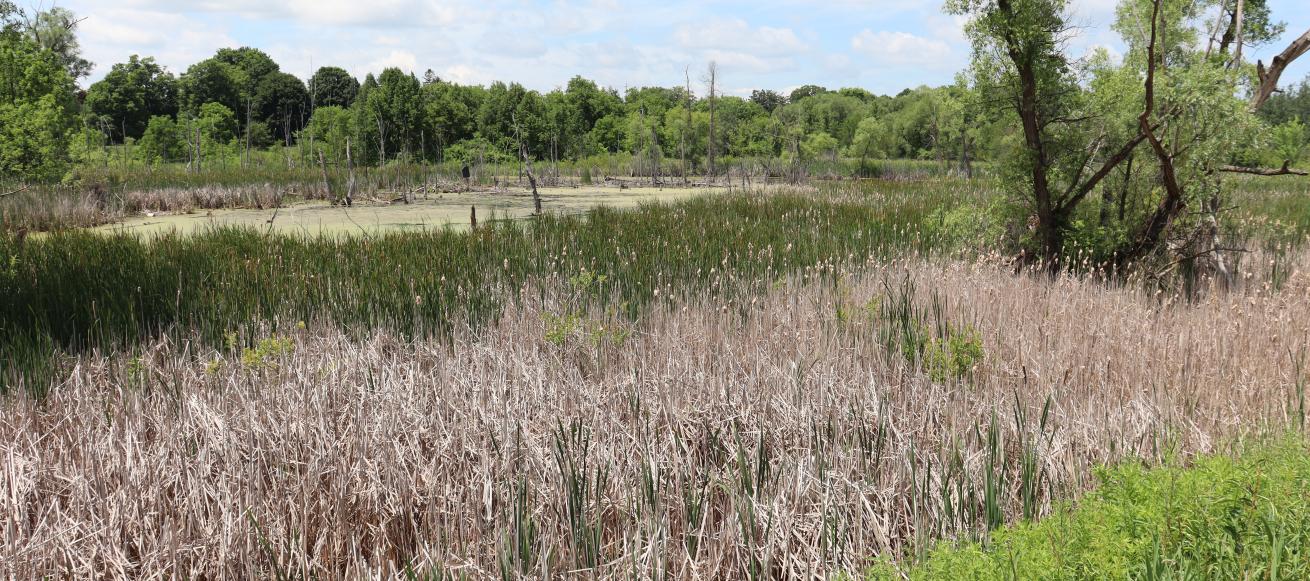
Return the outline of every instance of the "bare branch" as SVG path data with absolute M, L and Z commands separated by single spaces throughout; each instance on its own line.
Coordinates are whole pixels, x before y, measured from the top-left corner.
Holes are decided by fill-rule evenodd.
M 1173 159 L 1156 134 L 1151 118 L 1155 111 L 1155 86 L 1158 63 L 1159 24 L 1162 0 L 1153 0 L 1150 41 L 1147 47 L 1147 70 L 1144 84 L 1145 94 L 1143 111 L 1139 117 L 1141 131 L 1160 163 L 1160 178 L 1165 190 L 1165 195 L 1145 225 L 1123 252 L 1119 254 L 1117 261 L 1120 265 L 1126 265 L 1154 250 L 1179 213 L 1185 209 L 1185 201 L 1182 187 L 1178 179 Z
M 26 185 L 18 189 L 14 190 L 8 192 L 0 193 L 0 198 L 2 198 L 10 196 L 27 191 L 30 187 Z
M 1101 168 L 1085 181 L 1080 183 L 1076 179 L 1059 205 L 1062 211 L 1068 211 L 1076 206 L 1106 177 L 1110 174 L 1112 170 L 1129 157 L 1136 148 L 1147 136 L 1145 132 L 1141 132 L 1122 146 L 1118 151 L 1104 162 Z M 1161 125 L 1157 122 L 1156 129 Z
M 1286 49 L 1274 57 L 1271 64 L 1267 69 L 1262 62 L 1257 61 L 1257 69 L 1259 84 L 1250 104 L 1250 109 L 1257 112 L 1267 100 L 1277 89 L 1279 80 L 1286 67 L 1301 56 L 1310 51 L 1310 30 L 1307 30 L 1303 35 L 1291 42 Z
M 1237 0 L 1236 12 L 1235 16 L 1236 24 L 1236 36 L 1235 55 L 1233 59 L 1233 66 L 1240 67 L 1242 62 L 1242 54 L 1244 39 L 1244 12 L 1245 0 Z
M 1310 172 L 1303 170 L 1293 169 L 1289 167 L 1289 162 L 1285 162 L 1281 168 L 1270 168 L 1248 167 L 1226 165 L 1218 167 L 1217 170 L 1221 172 L 1234 173 L 1262 176 L 1280 176 L 1285 175 L 1310 176 Z

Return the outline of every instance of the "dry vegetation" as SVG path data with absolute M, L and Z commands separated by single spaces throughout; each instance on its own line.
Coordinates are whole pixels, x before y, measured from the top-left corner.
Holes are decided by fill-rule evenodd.
M 1241 289 L 1195 302 L 1078 279 L 1019 278 L 993 265 L 913 260 L 864 267 L 828 283 L 816 267 L 760 297 L 732 303 L 666 301 L 634 325 L 597 312 L 572 321 L 563 296 L 542 301 L 531 290 L 490 329 L 459 332 L 449 341 L 406 342 L 382 333 L 358 342 L 315 324 L 249 349 L 215 352 L 167 339 L 142 348 L 138 357 L 88 355 L 42 400 L 15 393 L 0 412 L 0 573 L 7 577 L 373 578 L 398 576 L 669 578 L 821 577 L 863 566 L 874 556 L 919 551 L 931 537 L 978 534 L 996 519 L 1015 520 L 1087 488 L 1100 462 L 1212 451 L 1235 438 L 1296 428 L 1305 418 L 1303 360 L 1310 343 L 1310 253 L 1291 259 L 1297 270 L 1274 288 L 1262 273 L 1247 273 Z M 938 381 L 885 344 L 888 306 L 907 297 L 937 320 L 976 330 L 986 356 L 960 378 Z

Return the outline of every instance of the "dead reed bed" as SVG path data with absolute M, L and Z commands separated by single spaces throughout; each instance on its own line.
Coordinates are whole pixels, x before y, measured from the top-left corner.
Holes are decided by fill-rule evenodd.
M 383 333 L 359 341 L 316 324 L 245 349 L 215 351 L 164 338 L 131 355 L 82 355 L 71 373 L 42 400 L 18 393 L 4 400 L 0 421 L 0 574 L 8 578 L 566 578 L 816 578 L 862 567 L 878 555 L 904 559 L 935 538 L 980 535 L 1003 522 L 1037 516 L 1090 486 L 1096 465 L 1133 458 L 1148 462 L 1220 449 L 1236 439 L 1295 429 L 1304 422 L 1305 354 L 1310 343 L 1310 255 L 1275 288 L 1253 278 L 1240 290 L 1195 302 L 1073 278 L 1017 277 L 990 264 L 911 260 L 872 266 L 832 282 L 817 267 L 756 298 L 663 301 L 636 324 L 596 311 L 574 312 L 565 297 L 529 291 L 493 326 L 435 341 L 404 341 Z M 975 337 L 983 351 L 957 374 L 934 377 L 927 358 L 902 348 L 906 332 Z

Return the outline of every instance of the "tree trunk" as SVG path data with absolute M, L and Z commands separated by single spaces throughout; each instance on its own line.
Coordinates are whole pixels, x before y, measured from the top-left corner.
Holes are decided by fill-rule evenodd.
M 709 114 L 710 112 L 708 139 L 708 157 L 707 162 L 710 179 L 713 180 L 716 174 L 715 159 L 715 129 L 716 113 L 715 109 L 717 73 L 717 67 L 716 63 L 710 62 L 708 73 L 709 83 Z
M 1178 180 L 1173 156 L 1155 134 L 1152 124 L 1152 116 L 1155 110 L 1155 77 L 1157 66 L 1157 47 L 1159 14 L 1162 0 L 1154 0 L 1145 85 L 1145 104 L 1139 119 L 1139 125 L 1160 164 L 1161 181 L 1166 193 L 1154 212 L 1132 241 L 1117 257 L 1119 266 L 1127 266 L 1152 252 L 1158 248 L 1178 215 L 1187 207 L 1181 185 Z
M 1062 225 L 1052 202 L 1047 169 L 1047 158 L 1044 141 L 1041 134 L 1041 122 L 1036 93 L 1037 85 L 1035 74 L 1031 66 L 1021 66 L 1019 70 L 1022 86 L 1020 108 L 1020 113 L 1027 148 L 1034 154 L 1031 171 L 1036 205 L 1037 229 L 1042 245 L 1042 258 L 1052 270 L 1057 268 L 1059 255 L 1062 248 L 1063 238 Z
M 691 109 L 692 103 L 689 67 L 685 71 L 686 90 L 685 99 L 685 106 L 686 112 L 685 121 L 685 125 L 681 133 L 681 159 L 683 183 L 685 186 L 689 185 L 689 178 L 687 160 L 687 133 L 692 129 L 692 113 Z
M 1245 0 L 1237 0 L 1237 6 L 1234 19 L 1236 31 L 1235 45 L 1233 63 L 1234 66 L 1240 66 L 1242 61 L 1242 56 L 1244 40 L 1244 10 Z
M 326 199 L 332 200 L 331 186 L 326 166 L 324 154 L 320 150 L 319 155 L 319 161 L 323 183 L 325 200 Z
M 347 207 L 353 206 L 353 197 L 355 192 L 356 182 L 353 164 L 353 160 L 351 150 L 351 143 L 348 137 L 345 144 L 346 146 L 346 160 L 348 172 L 347 186 L 347 190 L 345 199 L 345 203 Z

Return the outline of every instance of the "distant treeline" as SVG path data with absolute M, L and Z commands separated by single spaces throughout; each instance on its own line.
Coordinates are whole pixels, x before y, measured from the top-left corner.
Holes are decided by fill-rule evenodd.
M 908 89 L 892 97 L 858 88 L 831 89 L 807 84 L 788 93 L 757 89 L 748 97 L 722 94 L 716 66 L 671 80 L 675 86 L 631 88 L 622 93 L 578 76 L 546 94 L 510 82 L 471 87 L 441 79 L 430 70 L 421 77 L 393 67 L 359 81 L 341 67 L 322 67 L 306 81 L 284 71 L 268 54 L 254 48 L 225 49 L 175 75 L 149 57 L 132 56 L 84 91 L 77 86 L 93 66 L 81 57 L 75 32 L 78 18 L 62 7 L 28 15 L 8 0 L 0 0 L 0 127 L 0 179 L 55 180 L 68 176 L 70 166 L 106 163 L 112 158 L 150 164 L 179 162 L 202 168 L 280 146 L 297 146 L 300 160 L 344 165 L 348 144 L 354 164 L 376 165 L 390 161 L 501 163 L 526 157 L 543 161 L 579 160 L 606 154 L 631 154 L 636 172 L 669 170 L 693 174 L 715 173 L 737 160 L 768 159 L 792 163 L 887 158 L 935 160 L 966 165 L 972 159 L 1001 159 L 1018 139 L 1014 125 L 966 84 Z M 1300 149 L 1306 141 L 1306 128 L 1295 120 L 1310 117 L 1310 90 L 1305 87 L 1275 96 L 1262 114 L 1275 125 L 1282 125 L 1281 149 Z
M 496 82 L 484 87 L 451 83 L 428 71 L 422 78 L 393 67 L 359 81 L 340 67 L 322 67 L 306 82 L 285 72 L 266 54 L 254 48 L 224 49 L 176 78 L 150 58 L 131 57 L 89 88 L 84 101 L 87 125 L 113 144 L 132 143 L 140 160 L 178 161 L 223 151 L 265 148 L 276 144 L 310 146 L 333 162 L 343 161 L 348 140 L 355 163 L 370 164 L 398 159 L 437 161 L 504 161 L 517 158 L 521 149 L 535 160 L 573 160 L 609 153 L 631 153 L 639 159 L 688 161 L 689 171 L 707 172 L 712 158 L 907 158 L 956 160 L 974 143 L 989 143 L 988 125 L 969 120 L 968 94 L 962 87 L 920 88 L 885 97 L 856 87 L 836 90 L 810 85 L 786 93 L 757 89 L 749 98 L 722 95 L 705 81 L 676 87 L 636 87 L 622 93 L 577 76 L 562 88 L 543 93 L 513 83 Z

